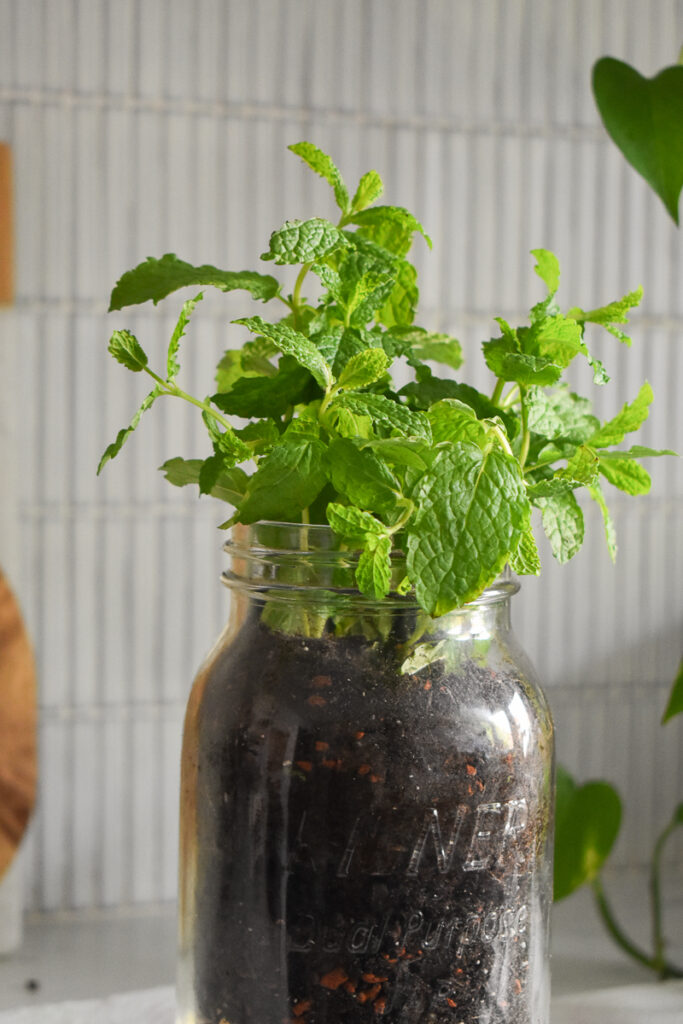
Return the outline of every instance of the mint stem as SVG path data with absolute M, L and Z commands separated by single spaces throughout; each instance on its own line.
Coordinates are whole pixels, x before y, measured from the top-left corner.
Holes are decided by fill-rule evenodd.
M 498 378 L 491 397 L 491 401 L 496 405 L 500 404 L 500 401 L 505 384 L 504 380 L 502 378 Z

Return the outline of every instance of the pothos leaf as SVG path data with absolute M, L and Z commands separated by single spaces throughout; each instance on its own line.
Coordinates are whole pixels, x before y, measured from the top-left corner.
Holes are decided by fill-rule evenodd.
M 662 720 L 662 724 L 664 724 L 679 714 L 683 713 L 683 658 L 679 665 L 677 673 Z M 679 820 L 683 823 L 683 817 Z
M 609 855 L 619 832 L 621 821 L 621 802 L 618 794 L 612 786 L 603 782 L 589 782 L 577 788 L 570 795 L 562 815 L 558 817 L 555 840 L 554 885 L 554 898 L 559 901 L 569 895 L 581 885 L 593 880 L 598 874 Z

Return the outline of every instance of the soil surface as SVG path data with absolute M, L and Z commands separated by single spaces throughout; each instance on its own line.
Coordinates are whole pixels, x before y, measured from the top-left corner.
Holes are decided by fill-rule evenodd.
M 205 1024 L 336 1024 L 378 1021 L 484 1024 L 545 1024 L 545 962 L 549 883 L 547 869 L 551 725 L 542 701 L 518 672 L 495 673 L 480 660 L 464 660 L 456 672 L 447 672 L 442 661 L 412 676 L 400 676 L 396 644 L 371 644 L 361 637 L 305 639 L 274 632 L 253 620 L 213 665 L 200 713 L 200 752 L 197 780 L 197 860 L 195 977 L 196 1021 Z

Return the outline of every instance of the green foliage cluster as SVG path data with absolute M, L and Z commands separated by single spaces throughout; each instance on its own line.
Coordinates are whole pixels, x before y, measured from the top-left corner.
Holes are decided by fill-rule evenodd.
M 639 458 L 666 453 L 641 447 L 619 447 L 646 419 L 653 396 L 649 383 L 611 420 L 601 423 L 592 412 L 589 400 L 574 393 L 562 379 L 575 358 L 588 360 L 598 386 L 609 380 L 604 367 L 589 351 L 586 334 L 595 324 L 630 345 L 622 328 L 641 296 L 640 289 L 600 308 L 561 310 L 556 299 L 560 274 L 557 257 L 543 249 L 534 250 L 535 270 L 546 289 L 525 324 L 514 326 L 497 317 L 498 333 L 483 343 L 483 357 L 493 376 L 491 395 L 435 371 L 435 363 L 457 372 L 463 359 L 457 339 L 416 326 L 417 272 L 408 257 L 415 235 L 431 246 L 428 235 L 413 215 L 401 207 L 375 204 L 384 189 L 376 170 L 364 174 L 352 196 L 331 158 L 307 141 L 289 148 L 331 185 L 340 214 L 336 223 L 320 217 L 286 223 L 272 234 L 262 260 L 299 269 L 290 292 L 273 275 L 189 265 L 171 254 L 148 260 L 123 275 L 112 292 L 111 309 L 160 300 L 180 287 L 196 286 L 245 291 L 255 299 L 271 303 L 272 319 L 254 315 L 235 320 L 244 340 L 241 348 L 226 351 L 218 364 L 213 392 L 206 398 L 190 395 L 179 386 L 179 346 L 202 292 L 184 303 L 168 348 L 165 370 L 153 370 L 139 341 L 126 329 L 113 332 L 108 351 L 129 370 L 149 375 L 155 384 L 131 422 L 105 451 L 99 467 L 118 454 L 145 411 L 162 397 L 177 397 L 198 406 L 208 431 L 211 452 L 202 459 L 172 458 L 161 467 L 172 485 L 192 485 L 235 508 L 224 525 L 270 520 L 329 524 L 343 546 L 359 553 L 356 578 L 361 593 L 379 601 L 390 591 L 392 550 L 405 553 L 406 575 L 400 592 L 411 591 L 428 615 L 441 615 L 477 597 L 509 563 L 518 574 L 539 574 L 540 560 L 530 517 L 536 507 L 555 558 L 564 563 L 577 553 L 584 538 L 584 518 L 576 493 L 582 489 L 600 506 L 611 556 L 617 548 L 602 483 L 633 495 L 647 492 L 651 481 Z M 413 381 L 396 391 L 390 370 L 401 359 L 412 369 Z M 303 295 L 305 279 L 317 279 L 315 301 Z

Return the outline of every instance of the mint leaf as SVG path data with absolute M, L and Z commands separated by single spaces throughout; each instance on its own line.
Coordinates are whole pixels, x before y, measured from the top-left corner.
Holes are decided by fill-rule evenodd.
M 245 418 L 253 418 L 280 417 L 296 404 L 305 400 L 313 388 L 316 394 L 320 394 L 308 370 L 298 364 L 295 359 L 284 355 L 280 362 L 278 370 L 274 377 L 239 377 L 227 391 L 214 394 L 211 400 L 221 411 Z
M 677 456 L 678 453 L 670 449 L 654 449 L 638 445 L 634 445 L 627 450 L 619 451 L 610 451 L 602 450 L 599 452 L 601 463 L 613 459 L 634 459 L 644 457 L 673 456 Z
M 553 555 L 562 565 L 570 560 L 580 549 L 584 538 L 584 520 L 582 511 L 573 493 L 568 492 L 540 498 L 534 497 L 533 502 L 541 510 L 543 527 L 550 543 Z
M 402 260 L 397 268 L 395 281 L 388 297 L 381 309 L 379 315 L 380 322 L 389 328 L 395 325 L 411 325 L 414 319 L 419 295 L 417 284 L 417 272 L 414 266 L 407 261 Z
M 590 439 L 590 444 L 597 448 L 608 447 L 621 443 L 626 433 L 636 431 L 649 416 L 649 407 L 653 400 L 652 388 L 647 381 L 642 386 L 636 399 L 631 403 L 626 403 L 616 417 L 605 423 Z
M 288 146 L 288 149 L 297 155 L 316 173 L 328 181 L 333 188 L 336 202 L 343 213 L 347 212 L 349 204 L 349 195 L 340 172 L 330 157 L 312 143 L 305 141 Z
M 589 485 L 594 483 L 598 477 L 599 461 L 598 453 L 592 448 L 585 445 L 580 445 L 568 461 L 567 466 L 556 473 L 555 478 L 561 480 L 565 480 L 577 485 Z
M 390 365 L 390 361 L 384 350 L 380 348 L 370 348 L 353 356 L 349 361 L 338 379 L 338 387 L 348 390 L 363 388 L 379 380 L 385 373 Z
M 411 410 L 405 406 L 384 396 L 372 394 L 363 394 L 345 393 L 333 399 L 335 404 L 349 409 L 358 414 L 369 416 L 375 424 L 383 427 L 389 431 L 396 431 L 405 436 L 421 437 L 431 441 L 431 431 L 427 417 L 422 413 Z
M 517 460 L 497 450 L 485 452 L 470 443 L 456 443 L 441 450 L 414 490 L 413 499 L 417 505 L 417 511 L 407 524 L 407 565 L 420 605 L 432 615 L 441 615 L 477 597 L 502 570 L 511 552 L 517 549 L 522 534 L 529 526 L 529 506 Z
M 377 171 L 372 170 L 365 173 L 361 178 L 351 205 L 352 212 L 357 213 L 369 206 L 383 194 L 383 185 L 382 180 Z
M 431 426 L 434 445 L 444 442 L 469 441 L 483 448 L 489 443 L 489 435 L 485 425 L 478 419 L 471 407 L 455 399 L 444 399 L 431 406 L 427 414 Z
M 537 385 L 542 386 L 551 386 L 558 381 L 562 373 L 562 368 L 547 357 L 536 356 L 512 351 L 508 338 L 502 337 L 484 342 L 482 346 L 486 363 L 490 370 L 498 377 L 504 380 L 518 383 L 523 386 Z
M 126 330 L 118 330 L 113 332 L 107 349 L 117 361 L 133 372 L 142 372 L 148 363 L 148 357 L 133 334 Z
M 610 557 L 613 562 L 616 560 L 617 548 L 616 533 L 613 521 L 610 514 L 601 488 L 599 483 L 594 483 L 589 488 L 589 492 L 591 496 L 597 503 L 602 515 L 605 532 L 606 541 Z
M 236 436 L 242 441 L 249 446 L 254 455 L 261 455 L 267 453 L 280 439 L 281 435 L 273 419 L 263 419 L 248 423 L 244 428 L 235 430 Z
M 356 438 L 369 439 L 373 436 L 372 422 L 370 417 L 354 413 L 350 410 L 339 406 L 335 406 L 332 411 L 335 427 L 340 436 L 350 438 Z
M 328 450 L 329 470 L 330 479 L 337 492 L 345 497 L 348 501 L 362 509 L 367 509 L 385 516 L 390 515 L 395 508 L 398 496 L 399 484 L 390 469 L 369 449 L 360 450 L 350 439 L 336 438 L 331 443 Z
M 662 724 L 664 724 L 679 714 L 683 713 L 683 658 L 679 665 L 677 674 L 672 687 L 665 711 L 662 718 Z M 683 816 L 679 811 L 679 823 L 683 824 Z
M 537 259 L 534 270 L 546 285 L 549 294 L 553 296 L 559 288 L 560 274 L 559 262 L 556 256 L 551 251 L 540 248 L 531 250 L 531 254 Z
M 651 486 L 651 477 L 645 468 L 632 458 L 619 458 L 620 453 L 601 453 L 599 468 L 602 475 L 614 486 L 620 490 L 631 495 L 637 495 L 649 493 Z M 603 457 L 608 454 L 608 458 Z
M 203 293 L 200 292 L 194 299 L 187 300 L 183 305 L 179 318 L 175 327 L 169 344 L 167 358 L 167 379 L 170 381 L 176 377 L 180 369 L 180 365 L 178 359 L 178 351 L 181 338 L 183 337 L 193 311 L 196 306 L 203 298 Z
M 357 213 L 350 217 L 351 222 L 362 228 L 362 232 L 366 237 L 397 255 L 403 257 L 409 251 L 414 233 L 420 233 L 431 249 L 433 243 L 418 220 L 405 208 L 393 206 L 377 206 Z
M 333 383 L 332 371 L 316 347 L 306 336 L 282 323 L 272 324 L 265 321 L 259 316 L 238 319 L 232 322 L 245 326 L 251 331 L 267 338 L 282 352 L 293 357 L 298 363 L 309 371 L 324 391 Z
M 209 492 L 212 496 L 231 504 L 237 506 L 245 494 L 248 478 L 245 472 L 237 466 L 230 469 L 222 469 Z M 188 460 L 178 457 L 166 461 L 160 468 L 168 482 L 179 487 L 194 484 L 199 485 L 201 470 L 207 460 L 194 459 Z
M 383 459 L 392 464 L 421 471 L 425 470 L 430 463 L 431 450 L 425 441 L 412 438 L 386 438 L 369 440 L 361 447 L 364 449 L 368 448 L 378 453 Z
M 323 218 L 313 218 L 305 221 L 288 221 L 278 230 L 271 234 L 268 252 L 261 255 L 262 260 L 273 260 L 280 265 L 290 265 L 318 261 L 349 244 L 342 231 Z
M 250 271 L 233 272 L 221 270 L 210 265 L 195 266 L 178 259 L 173 253 L 167 253 L 159 259 L 151 257 L 131 270 L 123 274 L 112 291 L 109 311 L 118 310 L 128 306 L 145 302 L 151 299 L 155 304 L 177 289 L 191 285 L 211 286 L 223 291 L 246 290 L 256 299 L 266 301 L 274 297 L 279 290 L 279 283 L 274 277 Z
M 328 523 L 336 534 L 348 541 L 362 541 L 369 534 L 378 536 L 386 534 L 386 528 L 372 515 L 353 506 L 347 506 L 336 503 L 329 503 L 326 511 Z
M 591 444 L 594 444 L 593 438 L 599 426 L 599 420 L 592 415 L 590 402 L 569 391 L 566 386 L 562 386 L 550 394 L 538 388 L 529 388 L 526 397 L 528 427 L 532 432 L 542 435 L 550 440 L 560 440 L 564 439 L 580 444 L 591 438 Z
M 568 319 L 560 315 L 542 317 L 529 327 L 518 328 L 516 334 L 523 353 L 533 356 L 546 358 L 562 368 L 566 368 L 583 348 L 582 329 L 573 319 Z
M 261 460 L 255 473 L 249 480 L 246 496 L 239 506 L 235 517 L 238 522 L 247 524 L 262 520 L 296 521 L 321 491 L 327 479 L 326 458 L 326 447 L 319 439 L 296 435 L 283 441 Z
M 571 308 L 567 315 L 582 325 L 590 322 L 602 326 L 627 346 L 631 345 L 631 338 L 614 325 L 628 323 L 628 311 L 640 303 L 643 293 L 642 287 L 627 294 L 620 299 L 601 307 L 586 312 L 579 307 Z
M 115 440 L 105 450 L 98 465 L 97 472 L 98 476 L 105 464 L 119 453 L 124 444 L 137 427 L 144 412 L 150 408 L 158 396 L 163 393 L 159 387 L 155 387 L 146 397 L 136 412 L 128 427 L 123 428 L 119 431 Z
M 391 577 L 391 558 L 392 538 L 385 534 L 381 535 L 371 534 L 366 537 L 365 547 L 359 558 L 355 576 L 359 589 L 363 594 L 374 600 L 381 600 L 389 593 Z
M 516 550 L 510 557 L 509 561 L 512 571 L 519 575 L 528 575 L 539 576 L 541 572 L 540 558 L 534 535 L 531 526 L 521 536 L 519 544 Z

